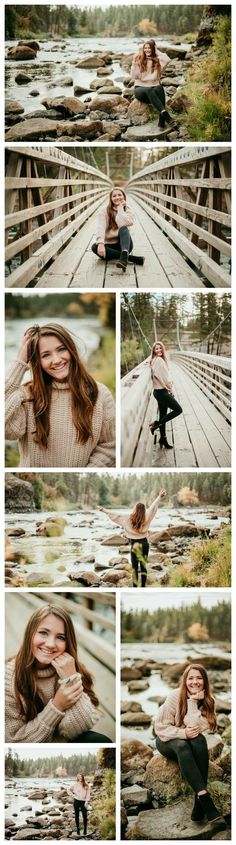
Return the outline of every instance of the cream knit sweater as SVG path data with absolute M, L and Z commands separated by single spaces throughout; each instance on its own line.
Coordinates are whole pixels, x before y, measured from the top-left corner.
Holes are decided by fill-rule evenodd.
M 155 70 L 152 70 L 152 60 L 148 58 L 147 66 L 145 71 L 141 71 L 139 64 L 135 60 L 136 57 L 134 57 L 131 68 L 131 77 L 135 82 L 136 85 L 143 87 L 150 87 L 157 86 L 160 82 L 161 73 L 162 71 L 170 60 L 169 56 L 157 50 L 157 54 L 160 62 L 160 69 L 156 68 Z
M 179 727 L 177 726 L 177 722 L 179 695 L 180 690 L 178 689 L 172 691 L 167 697 L 165 702 L 159 709 L 158 714 L 154 721 L 154 731 L 161 741 L 167 741 L 173 739 L 186 739 L 185 728 L 189 725 L 199 724 L 203 732 L 209 730 L 209 725 L 207 720 L 201 713 L 201 709 L 197 700 L 187 699 L 187 711 L 184 720 L 183 726 Z
M 171 392 L 173 385 L 168 367 L 164 359 L 156 355 L 152 360 L 151 365 L 151 371 L 154 389 L 162 389 L 164 388 Z
M 103 244 L 116 243 L 118 239 L 119 235 L 119 229 L 123 226 L 129 227 L 133 225 L 134 221 L 133 215 L 130 209 L 127 206 L 126 210 L 120 205 L 117 210 L 115 217 L 117 228 L 113 229 L 109 229 L 107 223 L 107 207 L 102 209 L 98 216 L 98 226 L 96 240 L 97 244 L 101 243 Z
M 83 787 L 83 785 L 80 781 L 76 781 L 72 786 L 69 791 L 69 792 L 76 800 L 85 801 L 86 804 L 88 804 L 90 799 L 90 788 L 89 784 L 85 787 Z
M 6 402 L 5 409 L 6 431 L 6 439 L 19 441 L 20 467 L 107 467 L 115 465 L 115 425 L 114 402 L 110 391 L 102 384 L 98 384 L 98 396 L 93 415 L 93 437 L 90 437 L 86 444 L 79 444 L 76 437 L 77 433 L 73 424 L 70 391 L 67 382 L 54 381 L 53 386 L 50 413 L 50 431 L 47 450 L 40 448 L 33 438 L 35 430 L 35 420 L 32 401 L 27 401 L 27 387 L 21 382 L 28 369 L 28 365 L 18 360 L 11 367 L 6 382 Z
M 33 719 L 27 723 L 19 717 L 19 713 L 14 691 L 14 670 L 15 660 L 6 663 L 5 682 L 5 742 L 51 742 L 57 741 L 64 742 L 74 739 L 82 733 L 91 729 L 102 713 L 92 703 L 88 695 L 83 692 L 78 702 L 69 709 L 63 712 L 57 709 L 52 701 L 57 688 L 59 679 L 55 669 L 51 666 L 37 671 L 37 689 L 44 704 L 44 709 Z
M 121 515 L 108 510 L 104 508 L 102 509 L 112 521 L 123 528 L 126 535 L 129 539 L 141 539 L 147 536 L 150 524 L 154 517 L 156 513 L 160 500 L 160 495 L 154 501 L 150 507 L 146 509 L 146 516 L 145 521 L 143 525 L 140 529 L 135 529 L 132 525 L 130 518 L 131 515 Z

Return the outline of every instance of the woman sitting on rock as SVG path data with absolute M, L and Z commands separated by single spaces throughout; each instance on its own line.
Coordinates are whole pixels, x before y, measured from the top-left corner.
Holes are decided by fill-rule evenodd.
M 134 222 L 134 217 L 127 204 L 126 194 L 122 188 L 114 187 L 110 193 L 108 205 L 99 213 L 98 220 L 98 225 L 96 241 L 92 246 L 92 251 L 100 258 L 107 261 L 116 259 L 118 267 L 122 268 L 123 272 L 126 271 L 128 263 L 143 265 L 144 261 L 143 257 L 131 254 L 133 247 L 132 239 L 129 230 Z
M 69 793 L 74 797 L 74 803 L 75 821 L 76 825 L 77 833 L 80 837 L 80 810 L 83 818 L 84 836 L 86 836 L 87 832 L 87 823 L 88 813 L 87 809 L 90 798 L 90 788 L 89 784 L 85 780 L 84 774 L 79 774 L 76 776 L 76 780 L 69 789 Z
M 160 500 L 166 496 L 165 490 L 161 490 L 159 494 L 150 507 L 146 509 L 145 505 L 141 502 L 137 503 L 132 512 L 128 515 L 121 515 L 110 511 L 102 507 L 98 509 L 102 511 L 116 524 L 122 527 L 126 536 L 129 540 L 131 547 L 132 579 L 133 587 L 138 587 L 138 581 L 139 563 L 141 574 L 141 587 L 145 588 L 147 577 L 147 563 L 149 551 L 148 534 L 149 527 L 156 513 Z
M 56 605 L 47 604 L 34 611 L 26 626 L 22 644 L 15 657 L 7 662 L 5 678 L 5 700 L 6 742 L 91 742 L 110 741 L 107 737 L 92 730 L 94 724 L 102 714 L 97 710 L 99 702 L 93 688 L 93 680 L 89 670 L 78 660 L 76 635 L 72 621 L 66 610 Z
M 165 702 L 160 708 L 154 723 L 155 733 L 157 734 L 156 745 L 159 752 L 166 758 L 177 761 L 182 774 L 195 793 L 194 805 L 191 816 L 192 821 L 201 822 L 206 817 L 211 822 L 224 823 L 207 790 L 209 756 L 207 742 L 207 734 L 216 731 L 215 702 L 210 690 L 208 675 L 204 667 L 198 663 L 187 666 L 183 674 L 180 687 L 169 694 Z
M 58 467 L 115 466 L 115 437 L 114 404 L 111 394 L 106 386 L 96 382 L 86 369 L 80 358 L 74 341 L 69 333 L 63 326 L 52 323 L 42 327 L 34 326 L 26 331 L 16 360 L 12 366 L 6 381 L 6 439 L 19 441 L 20 466 L 31 467 Z M 30 368 L 32 380 L 23 385 L 22 379 Z
M 150 103 L 159 113 L 159 127 L 164 130 L 165 123 L 169 123 L 173 120 L 165 108 L 165 93 L 163 85 L 161 83 L 161 72 L 170 60 L 168 55 L 160 52 L 157 48 L 154 40 L 150 38 L 142 47 L 139 53 L 134 56 L 131 68 L 131 78 L 135 81 L 134 92 L 135 98 L 142 102 Z

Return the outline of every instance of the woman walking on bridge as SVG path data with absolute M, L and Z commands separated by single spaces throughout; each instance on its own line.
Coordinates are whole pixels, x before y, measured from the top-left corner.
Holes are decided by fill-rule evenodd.
M 73 795 L 74 801 L 75 823 L 76 823 L 77 834 L 80 835 L 80 811 L 82 814 L 83 820 L 84 836 L 86 836 L 87 832 L 88 806 L 90 798 L 90 788 L 89 784 L 85 780 L 84 774 L 78 774 L 75 781 L 72 785 L 68 791 L 69 795 Z
M 5 676 L 6 742 L 89 742 L 111 741 L 104 735 L 93 731 L 93 726 L 102 714 L 98 707 L 98 699 L 93 688 L 93 679 L 88 669 L 78 660 L 78 649 L 74 625 L 66 610 L 54 604 L 46 604 L 35 610 L 27 623 L 22 643 L 15 657 L 7 662 Z
M 158 50 L 154 39 L 149 39 L 142 47 L 139 53 L 134 56 L 131 68 L 131 78 L 135 81 L 134 92 L 135 98 L 142 102 L 150 103 L 159 113 L 159 125 L 161 129 L 164 129 L 166 123 L 168 124 L 172 122 L 172 118 L 166 110 L 165 99 L 165 93 L 163 85 L 161 83 L 161 72 L 170 60 L 168 55 L 160 52 Z
M 172 391 L 173 387 L 168 365 L 167 355 L 164 344 L 158 341 L 153 344 L 151 358 L 149 364 L 151 371 L 154 389 L 153 394 L 157 402 L 159 413 L 159 421 L 154 421 L 150 424 L 150 428 L 152 435 L 158 429 L 160 429 L 160 437 L 159 444 L 161 448 L 171 449 L 174 447 L 168 443 L 166 436 L 166 423 L 182 413 L 182 408 L 174 397 Z M 168 407 L 172 410 L 168 414 Z
M 52 323 L 42 327 L 34 326 L 26 331 L 16 360 L 10 370 L 6 383 L 6 439 L 19 441 L 20 466 L 31 467 L 58 467 L 115 466 L 115 437 L 114 402 L 111 393 L 105 385 L 96 382 L 80 359 L 76 345 L 70 334 L 63 326 Z M 23 378 L 30 368 L 31 380 L 23 384 Z
M 226 823 L 215 806 L 210 795 L 207 791 L 209 756 L 207 741 L 208 734 L 216 731 L 215 702 L 210 690 L 208 675 L 204 667 L 197 663 L 186 666 L 179 688 L 171 691 L 163 705 L 159 708 L 158 715 L 154 723 L 155 732 L 157 736 L 156 747 L 161 754 L 168 759 L 177 761 L 182 775 L 195 793 L 195 799 L 191 817 L 193 822 L 203 822 L 205 816 L 219 830 L 226 828 Z
M 128 206 L 125 191 L 115 186 L 110 193 L 108 205 L 99 213 L 98 220 L 98 225 L 96 241 L 92 246 L 92 251 L 100 258 L 107 261 L 117 259 L 117 264 L 125 273 L 128 263 L 143 265 L 145 259 L 140 256 L 136 256 L 132 254 L 133 244 L 129 229 L 134 223 L 134 217 Z
M 129 540 L 131 547 L 132 579 L 133 587 L 138 587 L 139 567 L 140 563 L 141 581 L 141 587 L 145 588 L 147 577 L 147 565 L 149 550 L 148 533 L 149 527 L 157 511 L 158 506 L 161 500 L 167 495 L 163 488 L 148 509 L 143 502 L 138 502 L 132 512 L 127 515 L 123 515 L 112 512 L 103 507 L 99 507 L 99 510 L 104 512 L 110 519 L 114 523 L 122 527 L 126 536 Z

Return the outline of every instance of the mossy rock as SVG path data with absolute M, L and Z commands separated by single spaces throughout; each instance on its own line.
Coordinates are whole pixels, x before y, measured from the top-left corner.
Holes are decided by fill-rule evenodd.
M 220 811 L 223 816 L 228 816 L 231 811 L 231 787 L 229 783 L 215 781 L 210 783 L 210 793 L 213 800 L 217 807 Z

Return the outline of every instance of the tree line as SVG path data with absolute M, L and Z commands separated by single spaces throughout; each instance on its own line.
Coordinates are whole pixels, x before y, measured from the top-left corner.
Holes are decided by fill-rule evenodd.
M 5 771 L 6 777 L 29 777 L 33 776 L 42 777 L 56 776 L 56 770 L 59 768 L 65 769 L 68 775 L 73 776 L 81 772 L 87 775 L 94 774 L 97 763 L 97 758 L 95 754 L 89 752 L 86 756 L 79 754 L 68 756 L 64 756 L 62 752 L 55 757 L 40 756 L 35 759 L 29 757 L 21 760 L 16 752 L 9 749 L 5 757 Z
M 197 640 L 196 634 L 199 630 L 199 640 L 203 639 L 200 632 L 204 632 L 204 641 L 221 642 L 230 642 L 231 632 L 231 603 L 225 600 L 210 608 L 202 606 L 200 598 L 190 606 L 183 604 L 179 607 L 159 608 L 151 612 L 146 609 L 131 611 L 123 610 L 121 621 L 121 639 L 123 643 L 130 642 L 151 642 L 155 643 L 178 642 L 192 642 Z M 200 628 L 194 628 L 198 624 Z
M 19 472 L 19 478 L 32 484 L 33 489 L 35 508 L 39 510 L 46 510 L 57 509 L 59 501 L 61 507 L 69 505 L 73 508 L 94 508 L 100 505 L 115 508 L 132 506 L 137 500 L 143 500 L 149 504 L 157 495 L 161 488 L 165 488 L 167 495 L 161 507 L 171 506 L 179 508 L 183 505 L 200 504 L 229 506 L 231 501 L 231 476 L 229 472 L 172 473 L 158 473 L 158 478 L 155 473 L 131 474 L 125 474 L 113 475 L 106 473 L 99 475 L 95 473 L 89 474 L 64 472 L 60 473 L 54 472 L 45 473 L 25 472 Z
M 19 319 L 36 319 L 40 317 L 50 318 L 55 317 L 63 318 L 66 314 L 66 317 L 99 317 L 102 324 L 110 328 L 114 328 L 115 322 L 115 298 L 114 294 L 105 291 L 102 295 L 95 292 L 82 294 L 83 293 L 64 293 L 61 297 L 58 293 L 46 294 L 41 297 L 36 295 L 27 297 L 17 294 L 7 293 L 5 308 L 6 320 Z
M 104 8 L 98 5 L 92 8 L 87 6 L 80 8 L 76 5 L 58 5 L 24 4 L 16 6 L 12 5 L 6 5 L 5 30 L 6 38 L 17 38 L 23 35 L 34 35 L 41 34 L 46 36 L 81 37 L 101 35 L 112 37 L 122 35 L 127 36 L 155 36 L 165 34 L 174 34 L 195 33 L 198 28 L 204 7 L 189 4 L 159 5 L 110 5 Z

